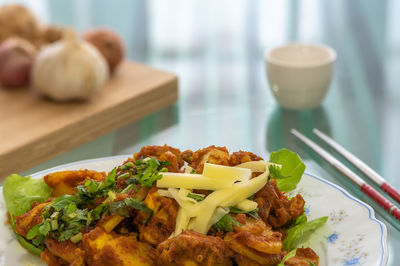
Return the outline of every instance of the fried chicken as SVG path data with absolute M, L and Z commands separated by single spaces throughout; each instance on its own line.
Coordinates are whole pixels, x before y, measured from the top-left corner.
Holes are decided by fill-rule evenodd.
M 211 266 L 215 265 L 226 266 L 232 265 L 231 259 L 232 253 L 221 238 L 205 235 L 192 231 L 184 231 L 183 233 L 173 238 L 167 240 L 158 245 L 156 255 L 156 260 L 159 265 L 167 266 L 171 265 L 182 266 L 188 265 L 199 266 Z
M 257 202 L 259 210 L 258 213 L 261 218 L 275 229 L 277 229 L 287 225 L 297 219 L 300 215 L 304 213 L 304 208 L 305 202 L 301 195 L 299 194 L 294 197 L 290 199 L 279 190 L 276 185 L 276 181 L 272 179 L 259 191 L 255 194 L 254 201 Z
M 313 265 L 310 263 L 312 263 L 317 266 L 319 265 L 319 256 L 310 248 L 298 248 L 296 251 L 296 256 L 292 257 L 285 261 L 285 265 L 290 266 L 308 266 Z
M 136 236 L 134 235 L 119 235 L 113 232 L 108 233 L 99 227 L 97 227 L 84 235 L 82 240 L 84 248 L 86 252 L 86 260 L 88 266 L 107 266 L 111 265 L 132 266 L 148 266 L 155 265 L 154 256 L 156 251 L 148 244 L 137 241 Z
M 148 213 L 139 212 L 138 216 L 135 220 L 136 225 L 139 227 L 140 236 L 140 240 L 148 243 L 152 245 L 156 245 L 167 239 L 174 232 L 175 228 L 175 222 L 179 207 L 176 201 L 173 199 L 160 196 L 157 192 L 157 188 L 153 187 L 149 192 L 144 201 L 147 207 L 153 210 L 153 214 L 150 219 L 150 220 L 144 223 L 149 217 Z
M 253 161 L 259 161 L 264 159 L 250 152 L 240 151 L 238 152 L 234 152 L 230 155 L 229 160 L 229 165 L 231 166 L 235 166 L 246 162 Z
M 205 163 L 209 163 L 221 165 L 229 165 L 229 154 L 228 150 L 224 147 L 217 147 L 213 145 L 203 149 L 198 150 L 195 152 L 193 154 L 189 161 L 190 161 L 190 165 L 197 173 L 201 174 L 203 171 L 204 165 Z M 186 154 L 189 151 L 185 151 Z
M 232 251 L 234 251 L 234 259 L 240 266 L 247 265 L 275 265 L 281 261 L 282 244 L 281 235 L 279 232 L 273 232 L 270 227 L 265 224 L 262 220 L 249 217 L 243 214 L 240 214 L 235 218 L 243 225 L 234 227 L 234 232 L 231 232 L 225 235 L 224 240 Z
M 150 146 L 145 146 L 141 148 L 140 152 L 134 154 L 133 159 L 135 160 L 139 159 L 143 157 L 153 157 L 161 161 L 168 161 L 171 165 L 172 166 L 167 166 L 168 171 L 171 172 L 179 172 L 181 167 L 185 164 L 181 156 L 181 150 L 166 145 L 162 146 L 153 145 L 153 146 L 148 145 Z
M 99 172 L 92 170 L 77 170 L 73 171 L 62 171 L 49 174 L 44 176 L 44 180 L 47 185 L 53 189 L 52 196 L 57 197 L 63 195 L 68 194 L 72 195 L 76 193 L 77 189 L 76 187 L 81 184 L 84 184 L 86 180 L 90 179 L 92 180 L 99 181 L 103 180 L 107 175 L 103 172 Z
M 36 225 L 41 223 L 43 221 L 42 212 L 45 206 L 49 205 L 51 203 L 49 202 L 44 202 L 46 203 L 37 204 L 30 210 L 24 214 L 16 217 L 16 220 L 14 226 L 14 231 L 19 234 L 25 237 L 27 233 L 30 229 Z

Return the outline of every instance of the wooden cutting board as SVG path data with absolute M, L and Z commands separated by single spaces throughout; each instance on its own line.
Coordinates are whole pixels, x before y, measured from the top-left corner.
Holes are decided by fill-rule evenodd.
M 0 88 L 0 180 L 4 178 L 11 173 L 18 173 L 26 170 L 123 126 L 174 103 L 178 97 L 178 80 L 176 75 L 162 71 L 137 63 L 126 61 L 120 65 L 118 69 L 99 94 L 86 102 L 79 102 L 59 103 L 44 99 L 25 89 L 13 90 Z

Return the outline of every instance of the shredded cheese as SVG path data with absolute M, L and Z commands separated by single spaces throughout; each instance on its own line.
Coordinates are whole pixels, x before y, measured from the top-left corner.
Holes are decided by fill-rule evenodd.
M 246 212 L 249 212 L 255 210 L 258 206 L 257 202 L 246 199 L 242 201 L 235 205 L 235 207 Z
M 177 217 L 175 231 L 170 237 L 178 236 L 183 230 L 192 229 L 197 232 L 206 234 L 212 225 L 219 221 L 223 216 L 229 213 L 229 207 L 234 206 L 246 212 L 252 211 L 257 208 L 257 203 L 247 199 L 258 191 L 266 184 L 269 174 L 268 163 L 264 161 L 257 161 L 255 162 L 249 162 L 233 167 L 224 166 L 209 164 L 204 164 L 204 175 L 184 173 L 162 173 L 162 178 L 157 181 L 157 187 L 164 188 L 168 188 L 168 190 L 157 190 L 160 195 L 174 198 L 180 206 Z M 203 200 L 198 202 L 187 195 L 194 189 L 199 189 L 214 190 Z M 250 179 L 252 172 L 262 172 L 257 177 Z
M 233 185 L 233 181 L 227 179 L 223 179 L 217 180 L 213 178 L 206 177 L 202 175 L 197 174 L 177 173 L 171 173 L 167 172 L 162 174 L 162 178 L 157 181 L 157 187 L 164 188 L 178 188 L 193 189 L 216 190 L 222 189 Z
M 223 179 L 227 179 L 231 182 L 240 181 L 247 181 L 250 179 L 251 175 L 251 170 L 249 169 L 237 167 L 232 167 L 226 166 L 207 163 L 205 163 L 204 166 L 203 175 L 206 177 L 213 178 L 217 180 Z

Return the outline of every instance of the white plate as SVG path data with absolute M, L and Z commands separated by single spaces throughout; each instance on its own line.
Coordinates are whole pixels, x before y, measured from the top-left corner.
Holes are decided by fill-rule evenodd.
M 388 257 L 387 244 L 387 231 L 385 225 L 375 218 L 373 209 L 368 205 L 352 196 L 345 190 L 321 178 L 307 174 L 305 174 L 294 193 L 300 192 L 306 201 L 306 215 L 311 219 L 323 216 L 329 216 L 327 224 L 316 230 L 304 244 L 314 249 L 320 257 L 320 265 L 386 265 Z M 0 197 L 0 265 L 45 265 L 39 258 L 31 254 L 19 245 L 10 228 L 5 223 L 6 211 L 3 197 Z M 51 172 L 63 170 L 91 169 L 101 171 L 108 171 L 121 163 L 130 156 L 124 155 L 82 161 L 59 166 L 33 174 L 32 178 L 40 178 Z

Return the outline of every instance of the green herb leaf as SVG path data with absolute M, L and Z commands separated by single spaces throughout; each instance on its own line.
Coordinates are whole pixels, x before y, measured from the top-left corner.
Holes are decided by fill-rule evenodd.
M 218 231 L 233 231 L 233 226 L 241 226 L 241 224 L 230 215 L 229 214 L 225 214 L 217 223 L 216 222 L 213 226 L 214 229 Z
M 68 208 L 71 204 L 72 206 L 69 208 L 74 208 L 73 205 L 76 208 L 77 197 L 76 197 L 72 195 L 62 195 L 52 200 L 51 204 L 46 206 L 45 208 L 48 209 L 51 207 L 55 209 L 57 211 L 59 211 L 65 208 Z
M 309 266 L 315 266 L 315 264 L 311 261 L 307 261 L 309 262 Z
M 243 213 L 248 214 L 250 216 L 256 219 L 259 219 L 258 210 L 258 208 L 255 209 L 249 212 L 247 212 L 236 207 L 230 207 L 230 213 L 236 213 L 234 214 Z
M 168 170 L 164 167 L 167 166 L 171 166 L 171 164 L 167 161 L 159 161 L 155 158 L 151 158 L 147 157 L 147 158 L 136 160 L 136 170 L 134 173 L 133 178 L 138 182 L 144 187 L 151 187 L 158 179 L 162 178 L 162 176 L 159 172 L 164 172 Z
M 310 221 L 308 222 L 302 218 L 301 219 L 301 223 L 298 224 L 291 228 L 287 230 L 287 238 L 283 241 L 284 249 L 287 250 L 292 250 L 295 246 L 296 242 L 298 242 L 305 234 L 314 230 L 318 227 L 326 222 L 328 218 L 328 216 L 324 216 Z
M 278 188 L 282 191 L 290 191 L 295 189 L 301 178 L 303 174 L 305 169 L 305 165 L 297 154 L 286 149 L 282 149 L 278 151 L 271 153 L 269 161 L 276 164 L 279 164 L 283 167 L 281 168 L 272 165 L 269 167 L 270 173 L 270 177 L 276 179 L 277 184 Z
M 3 193 L 7 209 L 10 215 L 10 220 L 12 227 L 15 222 L 15 217 L 23 214 L 30 210 L 33 202 L 36 201 L 41 203 L 49 199 L 51 195 L 52 189 L 46 185 L 43 179 L 33 179 L 29 177 L 24 177 L 16 174 L 12 174 L 5 179 L 3 186 Z
M 285 262 L 289 259 L 295 256 L 296 254 L 297 249 L 294 249 L 292 250 L 284 256 L 282 260 L 277 266 L 284 266 Z
M 109 212 L 112 213 L 116 213 L 123 217 L 129 217 L 130 215 L 130 211 L 132 208 L 141 211 L 148 213 L 153 214 L 153 210 L 149 209 L 144 202 L 139 199 L 135 198 L 128 198 L 122 201 L 112 202 L 109 203 Z
M 78 200 L 77 204 L 80 206 L 86 204 L 95 203 L 94 199 L 103 197 L 107 195 L 109 191 L 115 189 L 115 185 L 116 173 L 117 168 L 114 168 L 108 175 L 105 179 L 104 181 L 99 182 L 91 180 L 87 180 L 84 185 L 85 186 L 78 186 L 78 191 L 76 195 L 77 195 Z
M 191 198 L 197 201 L 198 202 L 204 200 L 204 196 L 201 196 L 197 194 L 189 193 L 187 195 L 188 198 Z

